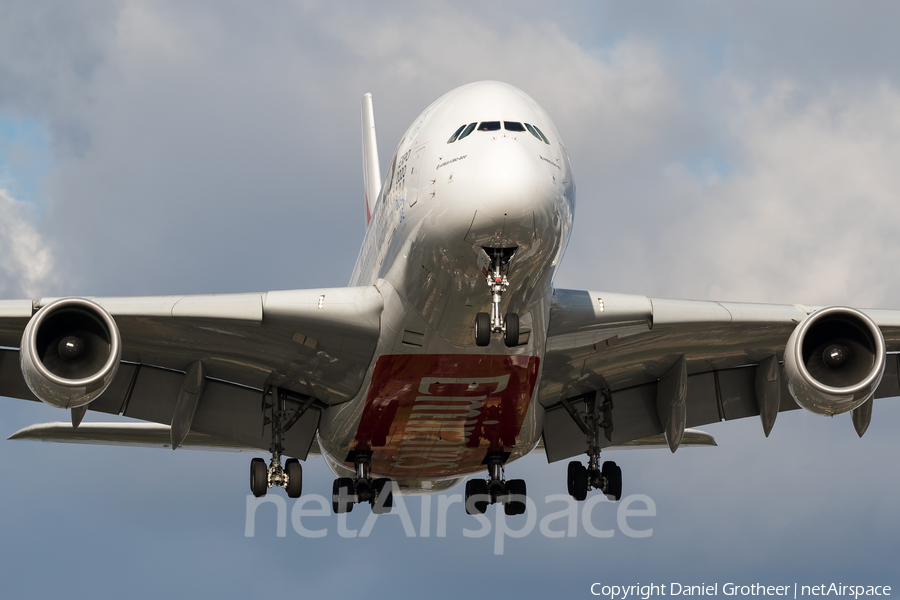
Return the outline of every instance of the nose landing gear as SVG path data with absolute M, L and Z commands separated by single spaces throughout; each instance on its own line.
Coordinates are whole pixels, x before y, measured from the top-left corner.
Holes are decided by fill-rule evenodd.
M 519 340 L 519 321 L 518 314 L 512 312 L 502 315 L 500 306 L 503 294 L 508 286 L 507 271 L 509 263 L 517 249 L 489 248 L 483 249 L 490 257 L 490 267 L 483 267 L 487 282 L 491 290 L 492 300 L 492 309 L 490 314 L 482 312 L 476 314 L 475 329 L 476 345 L 481 346 L 489 346 L 493 333 L 499 333 L 503 335 L 505 346 L 510 347 L 518 346 Z

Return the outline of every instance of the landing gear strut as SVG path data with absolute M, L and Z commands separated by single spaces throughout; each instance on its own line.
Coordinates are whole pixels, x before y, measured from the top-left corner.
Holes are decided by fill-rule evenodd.
M 367 502 L 371 504 L 373 513 L 378 514 L 390 513 L 393 505 L 392 484 L 390 478 L 372 478 L 370 468 L 372 451 L 357 451 L 354 457 L 354 462 L 356 474 L 355 478 L 344 477 L 335 479 L 333 486 L 333 510 L 335 514 L 350 513 L 356 503 Z
M 585 501 L 588 491 L 593 489 L 600 490 L 612 501 L 620 501 L 622 492 L 622 469 L 611 461 L 600 463 L 600 436 L 603 431 L 609 440 L 612 433 L 612 398 L 608 392 L 603 392 L 603 403 L 598 402 L 595 393 L 586 398 L 587 409 L 586 413 L 578 413 L 567 399 L 561 400 L 564 407 L 588 439 L 588 464 L 587 469 L 580 461 L 569 462 L 567 474 L 568 493 L 577 501 Z
M 283 434 L 312 403 L 312 399 L 308 400 L 286 424 L 286 392 L 277 387 L 274 392 L 273 404 L 269 405 L 265 404 L 267 392 L 264 396 L 264 407 L 271 408 L 272 417 L 265 419 L 271 424 L 272 434 L 272 442 L 270 446 L 272 457 L 268 468 L 263 458 L 255 458 L 251 460 L 251 491 L 255 497 L 265 496 L 269 487 L 278 486 L 284 488 L 289 498 L 299 498 L 302 494 L 302 467 L 299 460 L 292 458 L 286 460 L 283 468 L 281 464 L 281 457 L 283 453 Z
M 504 510 L 507 515 L 525 514 L 526 506 L 527 491 L 525 481 L 520 479 L 504 480 L 503 453 L 489 453 L 487 461 L 488 465 L 489 480 L 477 479 L 467 481 L 465 491 L 465 502 L 466 512 L 471 515 L 484 514 L 489 504 L 500 503 L 504 505 Z
M 518 314 L 510 312 L 503 316 L 500 307 L 502 296 L 508 286 L 507 272 L 509 263 L 515 252 L 515 248 L 510 249 L 498 248 L 484 248 L 490 259 L 490 268 L 485 268 L 487 282 L 491 290 L 492 300 L 492 310 L 490 314 L 482 312 L 476 314 L 475 330 L 476 344 L 480 346 L 488 346 L 494 333 L 503 334 L 504 342 L 507 347 L 513 347 L 519 345 L 519 321 Z

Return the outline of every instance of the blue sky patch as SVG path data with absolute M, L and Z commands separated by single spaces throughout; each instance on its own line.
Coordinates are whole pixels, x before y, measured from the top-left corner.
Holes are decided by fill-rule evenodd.
M 15 199 L 41 205 L 42 186 L 50 167 L 50 137 L 46 124 L 41 120 L 25 117 L 16 117 L 0 113 L 0 189 L 6 189 Z
M 721 154 L 701 152 L 693 155 L 686 158 L 683 163 L 690 172 L 697 177 L 704 180 L 714 177 L 720 180 L 727 178 L 732 172 L 732 166 Z

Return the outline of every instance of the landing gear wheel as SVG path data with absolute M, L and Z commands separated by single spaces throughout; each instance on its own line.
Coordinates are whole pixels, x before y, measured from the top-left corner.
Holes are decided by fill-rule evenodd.
M 479 479 L 466 481 L 465 496 L 465 505 L 467 514 L 472 515 L 484 514 L 487 509 L 489 501 L 487 481 Z
M 577 501 L 585 501 L 588 491 L 588 475 L 587 471 L 581 462 L 573 461 L 568 464 L 567 483 L 568 481 L 568 493 Z
M 517 313 L 507 313 L 505 317 L 505 326 L 504 341 L 506 346 L 511 348 L 519 345 L 519 318 Z
M 482 312 L 476 313 L 475 326 L 475 330 L 476 346 L 489 346 L 491 339 L 492 327 L 490 314 Z
M 374 481 L 374 488 L 375 492 L 372 504 L 372 512 L 375 514 L 383 514 L 390 513 L 393 505 L 392 496 L 392 484 L 390 478 L 379 478 Z
M 608 499 L 612 501 L 620 501 L 622 493 L 622 472 L 621 468 L 617 466 L 615 462 L 609 461 L 603 463 L 601 470 L 601 474 L 606 478 L 607 484 L 604 492 Z
M 264 460 L 260 458 L 252 458 L 250 465 L 250 471 L 251 479 L 250 486 L 252 494 L 256 497 L 261 497 L 265 496 L 268 488 L 268 469 Z
M 288 478 L 287 491 L 288 498 L 299 498 L 302 494 L 302 467 L 298 459 L 288 459 L 285 464 L 284 470 Z
M 336 478 L 333 484 L 333 512 L 336 514 L 348 513 L 352 511 L 355 500 L 354 486 L 352 478 Z
M 506 515 L 520 515 L 526 513 L 526 499 L 527 495 L 526 482 L 521 479 L 515 479 L 507 481 L 507 490 L 511 497 L 504 507 Z

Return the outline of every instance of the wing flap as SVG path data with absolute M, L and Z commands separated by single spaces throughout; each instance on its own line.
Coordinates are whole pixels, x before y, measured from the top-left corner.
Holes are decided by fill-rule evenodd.
M 664 434 L 631 440 L 618 445 L 608 446 L 603 450 L 610 451 L 614 451 L 638 449 L 670 449 Z M 686 429 L 680 447 L 715 447 L 718 445 L 714 437 L 710 433 L 695 429 Z M 536 452 L 547 452 L 543 438 L 541 440 L 533 451 Z
M 271 442 L 271 429 L 266 426 L 261 391 L 207 378 L 193 417 L 190 429 L 192 433 L 201 433 L 218 438 L 243 447 L 267 450 Z M 168 426 L 172 421 L 185 377 L 184 373 L 139 365 L 131 388 L 124 400 L 122 414 L 127 417 Z M 314 440 L 320 416 L 320 409 L 310 407 L 282 437 L 286 455 L 305 459 Z M 289 406 L 289 418 L 299 407 L 299 403 L 292 401 Z
M 8 437 L 9 440 L 24 440 L 48 442 L 122 446 L 171 448 L 170 426 L 150 423 L 82 423 L 77 429 L 72 427 L 71 423 L 55 422 L 32 425 L 17 431 Z M 180 447 L 207 450 L 234 451 L 238 452 L 249 451 L 258 451 L 258 449 L 204 434 L 191 432 Z
M 760 412 L 756 402 L 755 381 L 757 365 L 689 375 L 687 380 L 686 423 L 688 427 L 702 426 L 722 421 L 758 416 Z M 612 428 L 608 437 L 601 437 L 600 449 L 627 445 L 635 440 L 661 436 L 664 431 L 657 412 L 657 383 L 653 382 L 611 392 L 613 407 L 611 411 Z M 583 454 L 589 449 L 587 439 L 561 403 L 547 407 L 544 420 L 543 439 L 547 447 L 547 461 L 552 462 Z M 799 409 L 790 395 L 784 379 L 780 377 L 782 386 L 780 412 Z M 584 413 L 587 409 L 587 398 L 583 396 L 569 401 L 577 412 Z
M 76 429 L 69 423 L 56 422 L 31 425 L 12 434 L 8 439 L 63 443 L 140 447 L 171 448 L 170 433 L 170 426 L 148 423 L 83 423 Z M 260 452 L 258 448 L 239 444 L 232 441 L 196 432 L 190 432 L 179 448 L 202 450 L 244 452 Z M 316 444 L 309 454 L 319 455 L 318 447 Z
M 268 450 L 271 440 L 270 428 L 266 427 L 262 401 L 262 391 L 207 378 L 191 423 L 191 434 L 200 433 L 224 440 L 235 446 Z M 88 406 L 89 411 L 116 414 L 164 426 L 168 432 L 186 375 L 181 372 L 130 363 L 122 363 L 116 376 L 106 391 Z M 314 405 L 304 412 L 284 435 L 284 448 L 289 456 L 305 459 L 315 439 L 321 411 Z M 25 384 L 20 370 L 17 351 L 3 350 L 0 354 L 0 391 L 3 395 L 37 401 Z M 301 404 L 291 399 L 288 403 L 289 419 Z

